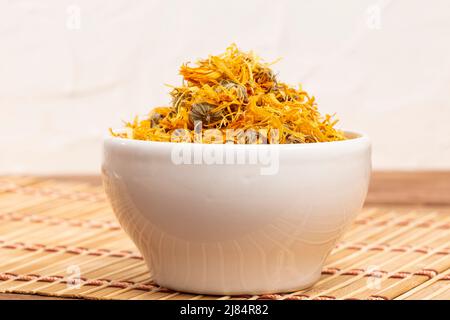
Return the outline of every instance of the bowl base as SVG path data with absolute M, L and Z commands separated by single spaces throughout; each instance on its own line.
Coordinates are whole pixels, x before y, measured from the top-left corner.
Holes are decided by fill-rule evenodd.
M 258 288 L 253 290 L 249 289 L 233 289 L 227 290 L 227 289 L 207 287 L 201 288 L 197 285 L 189 286 L 183 286 L 181 287 L 176 284 L 171 283 L 161 282 L 156 279 L 154 281 L 159 285 L 170 290 L 192 294 L 207 295 L 215 295 L 219 296 L 228 295 L 254 295 L 273 294 L 290 293 L 306 289 L 311 287 L 320 279 L 321 273 L 308 278 L 306 281 L 303 281 L 294 285 L 272 288 Z

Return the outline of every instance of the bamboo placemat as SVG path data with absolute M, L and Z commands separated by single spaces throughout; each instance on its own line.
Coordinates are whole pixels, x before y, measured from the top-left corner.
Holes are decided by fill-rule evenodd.
M 151 276 L 139 253 L 120 228 L 103 193 L 101 186 L 81 182 L 23 177 L 0 177 L 0 293 L 21 293 L 94 299 L 450 299 L 450 213 L 447 209 L 378 207 L 365 208 L 337 246 L 328 260 L 319 282 L 311 288 L 292 293 L 255 296 L 203 296 L 176 292 L 160 287 L 152 281 Z

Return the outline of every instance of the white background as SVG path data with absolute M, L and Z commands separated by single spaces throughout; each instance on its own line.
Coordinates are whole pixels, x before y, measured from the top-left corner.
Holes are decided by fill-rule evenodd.
M 427 170 L 450 169 L 450 0 L 350 0 L 246 1 L 238 0 L 212 1 L 64 0 L 0 0 L 0 173 L 28 173 L 51 174 L 98 173 L 102 137 L 110 126 L 116 126 L 135 115 L 148 112 L 151 107 L 169 103 L 168 90 L 163 84 L 179 84 L 178 67 L 183 62 L 222 52 L 232 41 L 245 50 L 252 49 L 270 61 L 280 57 L 284 59 L 275 66 L 281 80 L 293 84 L 302 83 L 304 88 L 316 97 L 321 111 L 338 114 L 341 128 L 365 131 L 373 140 L 373 160 L 375 169 Z

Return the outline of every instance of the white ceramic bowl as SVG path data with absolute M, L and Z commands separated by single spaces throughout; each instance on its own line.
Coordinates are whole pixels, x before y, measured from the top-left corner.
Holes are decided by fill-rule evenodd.
M 205 294 L 255 294 L 294 291 L 310 286 L 319 279 L 323 264 L 341 234 L 362 207 L 369 183 L 371 167 L 370 142 L 366 136 L 347 132 L 349 140 L 323 143 L 276 145 L 219 145 L 149 142 L 109 137 L 104 142 L 103 178 L 106 191 L 118 220 L 141 252 L 151 271 L 153 279 L 161 286 L 181 291 Z M 193 152 L 192 158 L 200 150 L 204 158 L 195 158 L 198 164 L 188 164 L 183 152 Z M 225 160 L 220 164 L 218 153 L 241 157 L 241 163 Z

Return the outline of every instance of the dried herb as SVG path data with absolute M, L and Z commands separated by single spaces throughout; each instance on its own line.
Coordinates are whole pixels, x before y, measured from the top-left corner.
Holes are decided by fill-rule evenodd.
M 227 90 L 233 90 L 236 94 L 238 100 L 242 102 L 248 102 L 248 98 L 247 91 L 246 87 L 233 81 L 229 80 L 222 80 L 220 83 L 220 87 L 222 87 L 226 89 Z
M 230 45 L 223 54 L 200 60 L 194 65 L 183 64 L 180 69 L 184 84 L 171 90 L 172 101 L 171 105 L 155 108 L 146 119 L 140 121 L 136 119 L 131 123 L 126 123 L 126 133 L 112 133 L 113 135 L 126 138 L 157 141 L 171 141 L 172 135 L 182 129 L 184 137 L 192 135 L 199 127 L 195 125 L 201 121 L 203 128 L 216 129 L 226 135 L 225 130 L 265 130 L 272 133 L 277 132 L 278 140 L 272 143 L 308 143 L 343 140 L 345 139 L 344 133 L 334 128 L 337 121 L 329 115 L 322 116 L 319 112 L 314 98 L 300 88 L 295 88 L 279 81 L 269 64 L 265 63 L 252 52 L 242 52 L 234 45 Z M 261 143 L 247 138 L 244 143 Z M 226 137 L 226 141 L 233 141 Z
M 160 114 L 156 112 L 152 112 L 150 115 L 150 123 L 152 128 L 157 126 L 162 118 L 161 114 Z
M 216 106 L 205 102 L 201 103 L 198 103 L 193 105 L 189 115 L 191 122 L 194 123 L 199 121 L 206 125 L 209 125 L 216 122 L 222 120 L 223 116 L 221 112 L 216 112 L 212 111 L 216 108 Z

